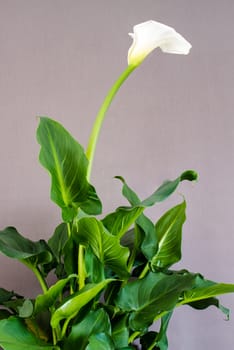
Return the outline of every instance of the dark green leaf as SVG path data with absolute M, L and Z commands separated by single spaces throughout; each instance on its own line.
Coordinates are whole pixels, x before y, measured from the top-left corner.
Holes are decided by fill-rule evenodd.
M 0 304 L 2 304 L 7 301 L 10 300 L 15 297 L 21 297 L 21 296 L 17 294 L 13 291 L 7 291 L 6 289 L 2 288 L 0 288 Z
M 77 350 L 79 347 L 79 350 L 85 350 L 89 342 L 89 338 L 93 335 L 98 334 L 103 332 L 110 335 L 111 329 L 109 318 L 105 311 L 102 309 L 98 309 L 100 310 L 92 311 L 92 310 L 86 315 L 84 319 L 77 324 L 72 327 L 71 332 L 68 337 L 65 341 L 64 346 L 64 350 Z
M 101 203 L 97 196 L 94 188 L 87 182 L 87 173 L 88 161 L 81 145 L 65 130 L 61 124 L 47 117 L 41 117 L 39 126 L 37 132 L 37 138 L 41 148 L 39 159 L 41 163 L 50 173 L 52 182 L 51 189 L 51 198 L 62 210 L 63 221 L 67 222 L 72 221 L 76 216 L 79 207 L 90 214 L 96 214 L 101 212 Z
M 83 218 L 79 220 L 78 231 L 74 231 L 73 234 L 74 240 L 78 243 L 91 248 L 93 252 L 96 256 L 103 264 L 109 267 L 121 277 L 125 277 L 128 276 L 127 263 L 129 252 L 128 248 L 121 246 L 118 237 L 111 235 L 105 228 L 102 223 L 95 218 L 90 217 L 88 218 Z
M 192 287 L 195 276 L 188 273 L 166 275 L 162 273 L 150 273 L 143 279 L 126 284 L 117 297 L 116 304 L 121 310 L 131 313 L 130 318 L 130 325 L 133 330 L 141 331 L 152 324 L 153 320 L 158 317 L 161 313 L 170 311 L 174 308 L 180 297 L 181 293 L 191 288 Z
M 17 231 L 14 227 L 8 227 L 1 231 L 0 232 L 0 251 L 6 256 L 20 260 L 27 260 L 30 264 L 34 265 L 50 262 L 52 258 L 52 255 L 45 241 L 41 240 L 37 242 L 32 241 L 24 237 L 19 233 Z
M 124 315 L 114 320 L 114 322 L 112 319 L 112 338 L 116 349 L 121 349 L 127 347 L 128 347 L 129 334 L 128 323 L 128 315 Z
M 22 320 L 15 317 L 11 317 L 0 321 L 0 344 L 4 350 L 23 350 L 27 349 L 34 350 L 59 350 L 59 347 L 50 345 L 43 342 L 37 338 L 31 333 L 28 330 Z
M 55 231 L 52 237 L 48 240 L 48 244 L 52 251 L 57 261 L 57 262 L 61 262 L 61 255 L 62 257 L 64 247 L 68 239 L 67 224 L 65 223 L 61 223 L 60 225 L 56 227 Z
M 185 214 L 186 204 L 187 203 L 183 202 L 182 203 L 174 207 L 165 213 L 158 221 L 155 226 L 158 244 L 158 248 L 157 252 L 153 258 L 151 262 L 152 268 L 163 267 L 168 267 L 175 263 L 179 261 L 181 257 L 181 249 L 182 227 L 184 222 L 186 218 Z

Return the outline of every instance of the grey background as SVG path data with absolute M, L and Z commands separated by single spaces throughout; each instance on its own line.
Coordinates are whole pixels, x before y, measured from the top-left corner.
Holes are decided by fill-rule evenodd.
M 233 0 L 209 0 L 203 1 L 173 0 L 102 0 L 96 1 L 62 0 L 0 0 L 0 151 L 1 167 L 0 196 L 0 227 L 15 225 L 20 232 L 33 239 L 48 238 L 60 220 L 60 211 L 49 199 L 50 179 L 38 162 L 38 145 L 35 138 L 35 132 L 38 122 L 36 115 L 47 115 L 61 122 L 85 146 L 96 113 L 108 89 L 127 64 L 127 51 L 132 42 L 127 33 L 132 30 L 133 25 L 149 19 L 157 20 L 172 26 L 192 43 L 193 47 L 190 55 L 182 56 L 163 54 L 157 49 L 128 80 L 122 88 L 110 109 L 98 144 L 92 176 L 92 180 L 104 204 L 104 213 L 125 202 L 121 195 L 121 185 L 112 177 L 121 174 L 142 198 L 150 194 L 163 180 L 176 178 L 184 169 L 194 168 L 199 172 L 200 180 L 197 184 L 183 183 L 178 191 L 186 196 L 188 208 L 183 240 L 183 259 L 178 267 L 185 267 L 195 272 L 200 271 L 209 279 L 234 283 L 234 257 L 233 253 L 234 233 L 233 215 L 234 193 L 233 172 L 234 125 L 233 112 L 234 4 Z M 234 295 L 221 297 L 222 303 L 232 309 L 231 320 L 227 322 L 219 311 L 213 308 L 200 312 L 184 307 L 176 311 L 169 330 L 170 350 L 221 349 L 232 349 L 234 337 Z M 34 276 L 27 272 L 26 268 L 0 255 L 0 285 L 32 297 L 40 290 Z M 158 218 L 163 211 L 182 199 L 178 192 L 170 201 L 150 210 L 149 215 Z

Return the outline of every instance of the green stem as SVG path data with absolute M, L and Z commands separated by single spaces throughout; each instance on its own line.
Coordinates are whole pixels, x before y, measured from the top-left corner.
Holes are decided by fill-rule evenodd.
M 106 96 L 102 105 L 98 113 L 94 123 L 93 128 L 91 132 L 87 149 L 86 153 L 87 159 L 88 157 L 89 163 L 87 173 L 87 178 L 89 181 L 91 172 L 93 160 L 97 142 L 101 127 L 107 111 L 113 99 L 121 86 L 128 77 L 136 67 L 137 66 L 131 66 L 131 65 L 126 68 L 113 85 Z
M 130 337 L 129 336 L 128 344 L 131 344 L 140 334 L 140 332 L 138 331 L 134 331 L 136 332 L 132 333 Z
M 78 259 L 78 270 L 79 286 L 79 290 L 83 288 L 85 285 L 85 280 L 86 274 L 84 260 L 84 252 L 85 248 L 84 246 L 80 244 L 79 246 Z
M 148 262 L 142 271 L 139 277 L 139 279 L 140 279 L 144 278 L 147 273 L 148 273 L 149 269 L 149 264 Z
M 21 262 L 29 268 L 35 275 L 42 289 L 43 293 L 46 293 L 48 289 L 48 287 L 46 281 L 42 275 L 40 270 L 39 267 L 35 266 L 34 266 L 25 260 L 21 260 Z

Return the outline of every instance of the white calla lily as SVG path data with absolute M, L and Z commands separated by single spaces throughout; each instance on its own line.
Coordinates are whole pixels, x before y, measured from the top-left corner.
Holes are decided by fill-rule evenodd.
M 132 66 L 138 66 L 155 48 L 160 47 L 162 51 L 167 53 L 182 54 L 188 54 L 192 46 L 187 40 L 173 29 L 173 28 L 158 22 L 151 20 L 134 26 L 133 31 L 135 32 L 129 34 L 133 39 L 132 45 L 129 49 L 128 54 L 128 64 Z

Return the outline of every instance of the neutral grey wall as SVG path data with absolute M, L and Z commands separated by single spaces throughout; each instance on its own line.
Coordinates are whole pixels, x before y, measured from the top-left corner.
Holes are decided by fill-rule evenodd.
M 131 41 L 127 34 L 134 24 L 150 19 L 154 19 L 174 27 L 194 45 L 191 54 L 185 57 L 154 52 L 125 84 L 109 111 L 98 145 L 92 179 L 104 203 L 104 210 L 108 211 L 124 202 L 120 194 L 120 184 L 113 179 L 113 175 L 122 175 L 142 197 L 152 192 L 164 179 L 176 177 L 183 169 L 194 168 L 200 173 L 200 181 L 196 184 L 185 183 L 179 188 L 188 201 L 187 221 L 184 230 L 182 266 L 196 272 L 200 271 L 208 278 L 218 281 L 234 282 L 234 227 L 233 220 L 234 202 L 233 161 L 234 139 L 233 101 L 234 97 L 234 46 L 233 42 L 234 26 L 234 0 L 209 0 L 203 1 L 173 0 L 101 0 L 95 1 L 63 0 L 0 0 L 0 151 L 1 167 L 0 196 L 0 226 L 14 225 L 21 232 L 33 239 L 48 238 L 59 221 L 59 210 L 49 200 L 49 177 L 37 160 L 39 148 L 35 139 L 37 123 L 36 115 L 48 115 L 60 121 L 85 147 L 94 117 L 107 90 L 126 65 L 126 57 Z M 199 313 L 185 307 L 176 311 L 169 333 L 170 350 L 207 350 L 232 349 L 234 337 L 234 315 L 228 323 L 219 311 L 213 308 Z M 0 285 L 31 296 L 40 290 L 37 283 L 24 267 L 1 256 Z M 150 215 L 157 217 L 170 205 L 181 200 L 176 194 L 172 200 L 150 211 Z M 234 295 L 221 298 L 222 302 L 234 311 Z

